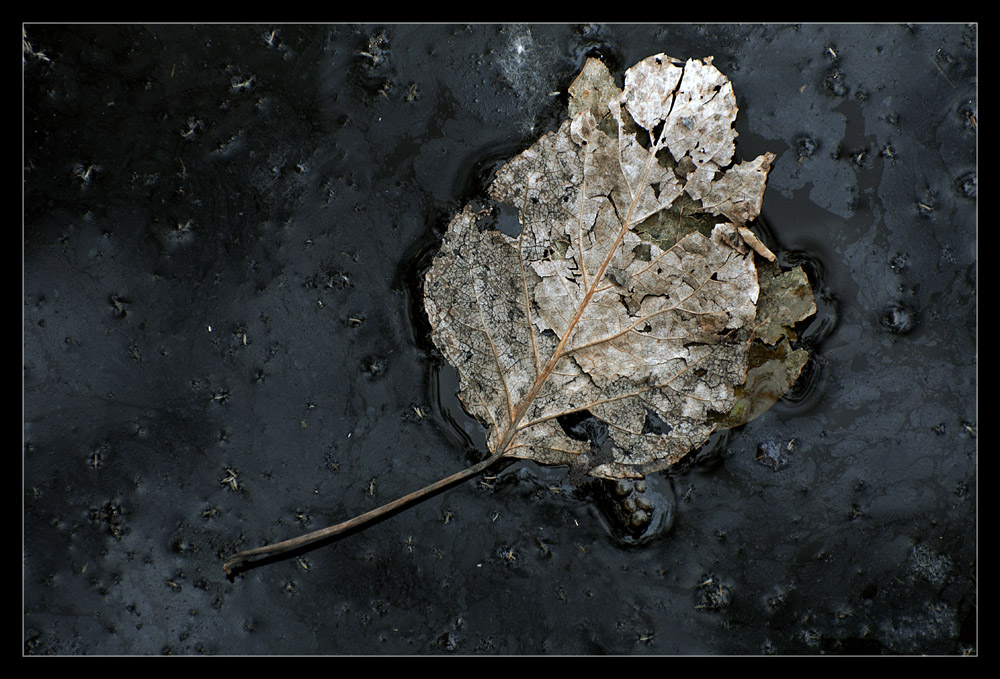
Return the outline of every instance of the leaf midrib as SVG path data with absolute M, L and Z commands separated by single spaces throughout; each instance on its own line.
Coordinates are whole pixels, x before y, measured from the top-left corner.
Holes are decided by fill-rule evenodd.
M 586 293 L 549 360 L 539 372 L 532 387 L 516 408 L 510 423 L 489 459 L 498 459 L 506 454 L 517 434 L 533 425 L 533 422 L 521 425 L 521 421 L 560 360 L 566 355 L 565 346 L 584 313 L 604 276 L 606 271 L 629 229 L 634 211 L 664 137 L 662 133 L 656 144 L 649 151 L 645 169 L 630 202 L 629 208 L 616 239 L 587 289 Z M 525 283 L 526 307 L 530 319 L 531 300 Z M 504 389 L 507 395 L 508 412 L 513 399 L 505 380 Z M 583 202 L 587 200 L 586 191 L 580 191 L 581 205 L 580 214 L 583 215 Z M 527 328 L 534 344 L 534 330 L 530 322 Z M 584 167 L 591 153 L 589 146 L 585 150 Z M 584 182 L 587 176 L 584 172 Z M 582 224 L 577 225 L 582 230 Z M 582 216 L 577 219 L 582 221 Z M 627 177 L 623 171 L 623 177 Z

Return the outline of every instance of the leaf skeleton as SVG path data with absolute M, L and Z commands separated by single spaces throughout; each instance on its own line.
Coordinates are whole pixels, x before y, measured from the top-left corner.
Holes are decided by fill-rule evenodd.
M 488 190 L 493 201 L 519 209 L 520 230 L 515 236 L 494 227 L 490 210 L 468 206 L 453 217 L 424 282 L 424 304 L 436 346 L 459 374 L 459 397 L 465 409 L 486 427 L 489 454 L 476 464 L 351 519 L 297 537 L 233 554 L 222 565 L 229 574 L 258 560 L 297 550 L 372 522 L 486 471 L 504 456 L 550 465 L 564 465 L 598 479 L 633 479 L 670 468 L 703 443 L 714 430 L 742 425 L 765 411 L 794 383 L 809 354 L 796 346 L 795 324 L 815 313 L 812 290 L 800 266 L 785 272 L 776 262 L 774 253 L 747 227 L 759 214 L 768 172 L 775 155 L 768 152 L 751 161 L 734 162 L 736 101 L 731 82 L 714 67 L 711 57 L 682 61 L 659 53 L 627 69 L 621 89 L 601 60 L 591 58 L 569 88 L 569 117 L 497 171 Z M 559 419 L 589 413 L 606 427 L 599 449 L 564 430 Z

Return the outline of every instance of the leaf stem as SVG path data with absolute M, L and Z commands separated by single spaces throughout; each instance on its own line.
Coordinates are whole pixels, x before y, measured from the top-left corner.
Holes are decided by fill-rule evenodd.
M 489 457 L 459 472 L 430 484 L 395 500 L 343 522 L 303 535 L 291 539 L 236 553 L 224 562 L 223 567 L 228 576 L 247 565 L 252 561 L 292 551 L 341 534 L 352 529 L 371 523 L 407 506 L 414 504 L 448 487 L 466 480 L 489 468 L 503 456 L 504 448 L 500 448 Z

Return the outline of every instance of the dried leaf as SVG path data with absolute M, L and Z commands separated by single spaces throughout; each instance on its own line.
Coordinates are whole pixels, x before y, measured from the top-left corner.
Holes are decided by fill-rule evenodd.
M 500 169 L 488 191 L 493 200 L 517 208 L 522 232 L 515 238 L 495 229 L 491 211 L 466 207 L 452 219 L 425 281 L 425 307 L 433 329 L 433 340 L 460 375 L 460 397 L 466 409 L 486 426 L 491 455 L 473 466 L 356 517 L 298 537 L 236 553 L 222 565 L 228 574 L 254 560 L 289 552 L 362 526 L 483 471 L 503 455 L 571 466 L 573 473 L 613 479 L 640 476 L 672 466 L 717 429 L 742 425 L 771 406 L 795 382 L 808 354 L 792 347 L 794 324 L 815 312 L 811 290 L 801 268 L 782 273 L 769 249 L 746 226 L 758 216 L 773 153 L 733 165 L 736 105 L 731 85 L 708 59 L 682 62 L 660 53 L 628 69 L 621 91 L 601 61 L 591 59 L 570 88 L 570 119 Z M 591 417 L 591 435 L 584 441 L 563 423 Z
M 773 153 L 733 165 L 736 106 L 731 84 L 708 60 L 680 62 L 661 53 L 628 69 L 621 92 L 600 60 L 591 59 L 570 89 L 570 118 L 499 170 L 489 192 L 492 199 L 517 209 L 522 231 L 516 238 L 491 228 L 492 217 L 468 206 L 452 220 L 425 282 L 425 304 L 436 344 L 460 375 L 460 397 L 466 409 L 485 425 L 491 454 L 531 459 L 544 464 L 568 464 L 603 478 L 637 477 L 669 467 L 704 442 L 716 428 L 744 422 L 770 406 L 794 381 L 805 359 L 785 346 L 757 365 L 750 366 L 751 342 L 771 344 L 790 337 L 783 331 L 816 309 L 787 303 L 813 298 L 803 274 L 769 273 L 763 300 L 754 253 L 773 261 L 772 252 L 745 226 L 758 216 Z M 608 430 L 606 439 L 582 441 L 566 433 L 560 421 L 589 413 Z

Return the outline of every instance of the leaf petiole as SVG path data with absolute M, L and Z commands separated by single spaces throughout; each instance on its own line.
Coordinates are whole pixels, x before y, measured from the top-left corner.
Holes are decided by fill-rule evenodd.
M 228 575 L 249 565 L 253 561 L 296 550 L 376 521 L 412 504 L 419 502 L 451 486 L 466 480 L 489 468 L 503 456 L 504 448 L 499 448 L 497 453 L 459 472 L 435 482 L 395 500 L 343 522 L 303 535 L 291 539 L 236 553 L 224 562 L 223 567 Z

